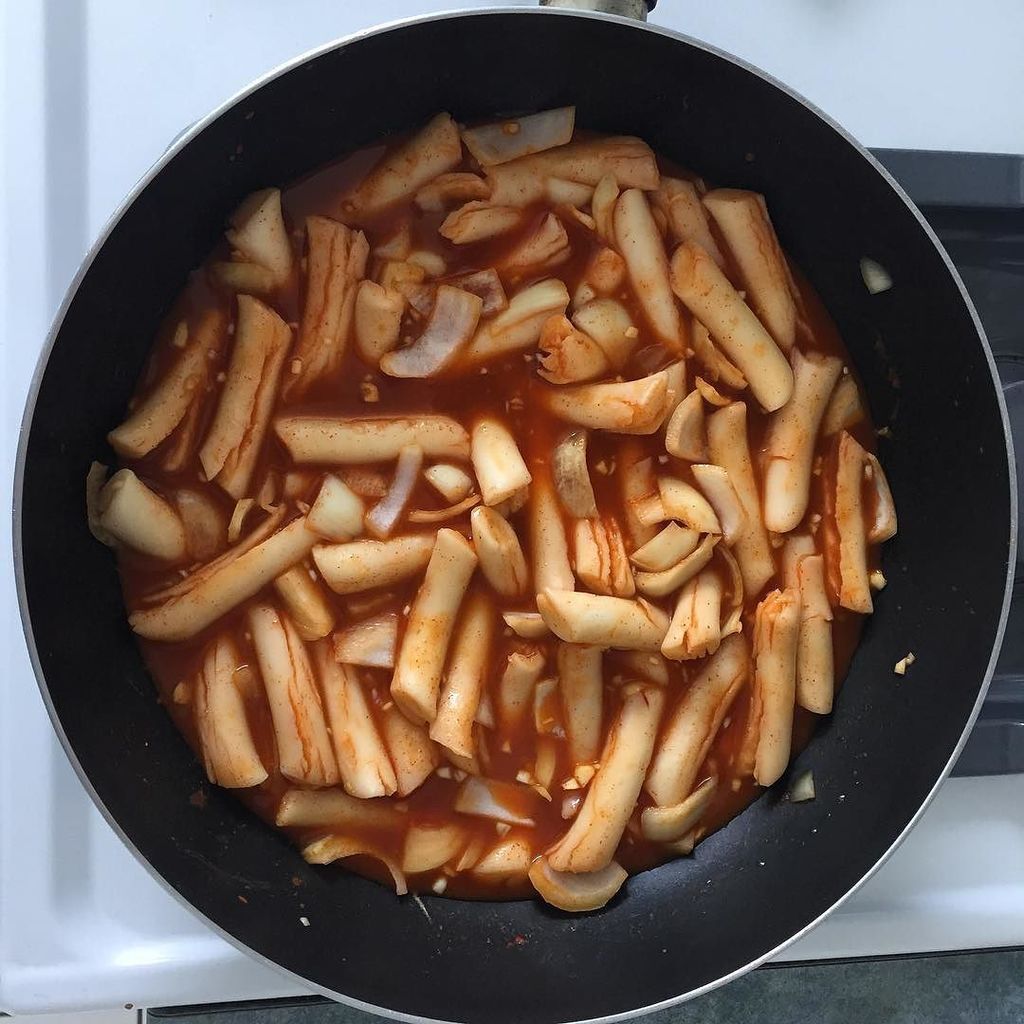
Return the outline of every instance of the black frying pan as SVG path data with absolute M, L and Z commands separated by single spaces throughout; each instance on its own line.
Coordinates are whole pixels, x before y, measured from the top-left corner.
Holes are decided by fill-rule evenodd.
M 111 824 L 172 891 L 234 942 L 348 1003 L 398 1014 L 492 1024 L 581 1020 L 651 1008 L 700 992 L 757 964 L 816 921 L 861 882 L 904 834 L 947 771 L 980 705 L 1006 617 L 1016 497 L 1004 413 L 988 348 L 960 280 L 918 213 L 876 163 L 836 126 L 783 87 L 727 56 L 674 34 L 612 19 L 535 10 L 446 15 L 410 22 L 330 46 L 266 80 L 190 131 L 150 173 L 98 244 L 69 294 L 40 367 L 22 436 L 15 516 L 23 614 L 42 691 L 72 762 Z M 900 533 L 883 554 L 889 585 L 879 599 L 834 712 L 793 767 L 814 769 L 818 796 L 812 803 L 785 803 L 782 782 L 689 857 L 635 877 L 606 910 L 579 918 L 556 913 L 536 901 L 493 903 L 403 899 L 343 870 L 308 867 L 282 837 L 250 815 L 229 793 L 204 787 L 201 769 L 160 705 L 125 620 L 114 562 L 86 529 L 82 486 L 90 460 L 107 454 L 104 433 L 120 420 L 160 320 L 186 278 L 220 236 L 225 215 L 251 189 L 288 181 L 353 148 L 420 124 L 441 108 L 468 119 L 570 104 L 588 129 L 641 135 L 658 151 L 718 182 L 765 192 L 782 241 L 830 309 L 866 382 L 875 421 L 892 427 L 881 453 L 900 509 Z M 883 263 L 896 283 L 890 292 L 869 296 L 858 269 L 863 255 Z M 893 675 L 893 664 L 912 649 L 918 660 L 904 679 Z M 202 787 L 205 807 L 188 799 Z

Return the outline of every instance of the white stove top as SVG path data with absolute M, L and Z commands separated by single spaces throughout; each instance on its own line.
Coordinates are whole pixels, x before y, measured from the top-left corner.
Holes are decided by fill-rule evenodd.
M 131 0 L 40 0 L 0 6 L 0 308 L 4 333 L 0 337 L 0 451 L 8 495 L 24 395 L 49 321 L 88 244 L 127 191 L 177 133 L 256 75 L 306 49 L 372 23 L 426 12 L 429 0 L 379 0 L 369 7 L 330 0 L 194 0 L 187 4 L 140 4 Z M 298 984 L 236 951 L 173 900 L 128 853 L 89 802 L 52 734 L 29 668 L 9 572 L 0 589 L 0 619 L 6 662 L 0 699 L 0 1009 L 15 1012 L 193 1003 L 300 994 Z M 1024 86 L 1018 43 L 1024 38 L 1024 6 L 1017 0 L 976 0 L 972 5 L 935 5 L 926 0 L 887 4 L 747 0 L 698 5 L 662 0 L 652 19 L 737 53 L 787 81 L 873 146 L 1024 152 L 1019 102 Z M 949 780 L 903 847 L 843 908 L 784 954 L 789 960 L 1024 944 L 1024 776 Z M 503 6 L 495 2 L 449 3 L 448 7 Z M 9 566 L 9 531 L 0 532 Z

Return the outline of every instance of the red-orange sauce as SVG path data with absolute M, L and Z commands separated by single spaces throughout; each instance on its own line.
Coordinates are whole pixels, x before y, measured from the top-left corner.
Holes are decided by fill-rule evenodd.
M 339 373 L 318 381 L 299 405 L 287 410 L 361 416 L 440 411 L 469 424 L 478 413 L 497 413 L 509 424 L 534 474 L 541 472 L 567 426 L 541 410 L 534 399 L 539 383 L 534 360 L 519 353 L 481 368 L 427 381 L 393 379 L 362 362 L 350 344 Z M 254 681 L 246 693 L 250 724 L 270 778 L 261 786 L 236 792 L 239 799 L 272 824 L 281 793 L 294 786 L 278 774 L 274 735 L 244 620 L 244 605 L 190 641 L 172 644 L 141 641 L 162 702 L 192 746 L 199 750 L 191 706 L 171 699 L 176 685 L 194 677 L 212 636 L 230 629 L 253 670 Z M 433 251 L 444 257 L 449 274 L 489 268 L 539 221 L 548 207 L 532 209 L 521 230 L 488 242 L 462 246 L 451 245 L 436 231 L 444 214 L 420 212 L 414 205 L 406 205 L 364 228 L 371 246 L 389 236 L 402 218 L 412 219 L 413 248 Z M 344 218 L 340 199 L 383 150 L 376 147 L 343 159 L 286 188 L 282 203 L 297 257 L 304 252 L 304 216 L 315 213 Z M 759 794 L 752 779 L 734 779 L 732 768 L 748 714 L 749 683 L 736 698 L 698 778 L 715 773 L 723 780 L 703 821 L 703 835 L 720 828 Z M 234 324 L 234 296 L 214 284 L 206 263 L 194 272 L 156 337 L 151 362 L 138 391 L 145 392 L 175 357 L 169 341 L 181 318 L 193 325 L 205 309 L 217 308 Z M 169 474 L 160 465 L 173 436 L 149 455 L 128 465 L 159 492 L 169 494 L 182 485 L 205 492 L 229 517 L 235 502 L 216 485 L 203 480 L 194 455 L 185 473 Z M 573 771 L 561 740 L 551 800 L 533 800 L 536 828 L 512 828 L 539 854 L 567 829 L 560 784 Z M 534 763 L 537 742 L 532 715 L 527 715 L 523 727 L 513 735 L 488 736 L 489 777 L 510 781 Z M 602 514 L 623 517 L 618 479 L 593 470 L 599 463 L 614 464 L 623 436 L 593 431 L 590 437 L 591 478 Z M 458 779 L 435 774 L 403 801 L 409 821 L 450 821 Z M 179 573 L 127 552 L 119 558 L 126 606 L 136 608 L 146 593 L 180 577 Z M 574 255 L 552 271 L 529 278 L 502 281 L 509 295 L 540 277 L 559 276 L 573 294 L 590 254 L 600 245 L 584 227 L 565 219 Z M 813 337 L 812 347 L 850 360 L 832 321 L 804 279 L 794 268 Z M 668 353 L 655 350 L 641 310 L 627 285 L 616 297 L 625 304 L 642 332 L 624 378 L 639 377 L 669 363 Z M 498 625 L 489 683 L 492 694 L 509 652 L 533 645 L 545 651 L 547 676 L 555 674 L 555 637 L 523 642 Z M 862 616 L 836 608 L 833 632 L 837 683 L 843 678 L 860 632 Z M 631 873 L 666 860 L 663 847 L 643 840 L 638 829 L 628 828 L 616 857 Z M 504 898 L 532 891 L 526 881 L 488 888 L 467 873 L 447 879 L 446 895 Z M 296 323 L 301 313 L 304 283 L 301 270 L 267 300 L 287 322 Z M 282 476 L 295 466 L 271 431 L 253 476 L 254 489 L 271 469 Z M 662 463 L 658 471 L 693 480 L 688 463 L 666 456 L 661 432 L 631 440 Z M 605 729 L 613 718 L 625 672 L 615 651 L 605 654 Z M 377 715 L 389 696 L 389 670 L 359 669 Z M 755 468 L 769 419 L 746 394 L 748 426 Z M 670 707 L 705 663 L 670 662 Z M 817 717 L 797 707 L 794 725 L 794 753 L 808 743 Z M 351 597 L 341 597 L 324 588 L 340 629 L 354 620 Z M 441 508 L 445 503 L 421 478 L 409 507 Z M 462 824 L 494 844 L 497 839 L 494 822 L 456 814 Z M 419 578 L 388 588 L 399 611 L 413 601 Z M 826 514 L 822 473 L 813 477 L 809 516 Z M 369 837 L 394 858 L 401 859 L 401 834 Z M 378 861 L 354 857 L 347 865 L 377 878 L 386 877 Z M 873 426 L 865 420 L 851 430 L 868 450 L 875 448 Z M 529 558 L 529 536 L 523 511 L 511 517 Z M 323 835 L 325 830 L 289 830 L 299 845 Z M 412 888 L 428 889 L 443 871 L 409 879 Z M 376 385 L 380 400 L 368 405 L 360 389 L 366 381 Z M 211 419 L 217 400 L 210 396 L 201 412 L 203 426 Z M 469 513 L 447 524 L 469 535 Z M 497 600 L 499 608 L 528 608 L 533 602 Z M 751 636 L 753 601 L 744 613 L 744 634 Z M 303 498 L 312 502 L 326 466 Z M 225 369 L 230 345 L 224 344 L 216 370 Z M 209 259 L 227 258 L 226 242 Z M 672 597 L 655 601 L 671 614 Z M 392 465 L 375 467 L 390 479 Z M 275 600 L 270 590 L 253 600 Z M 783 585 L 779 574 L 765 589 Z M 642 793 L 635 817 L 649 799 Z M 472 587 L 487 586 L 477 574 Z

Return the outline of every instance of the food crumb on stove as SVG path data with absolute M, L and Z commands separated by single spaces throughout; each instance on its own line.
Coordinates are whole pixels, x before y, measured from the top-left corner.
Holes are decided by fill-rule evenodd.
M 291 884 L 295 887 L 299 887 L 304 884 L 302 879 L 298 876 L 293 876 L 291 880 Z
M 887 581 L 882 571 L 876 569 L 870 573 L 869 582 L 871 588 L 879 591 L 885 588 Z
M 201 787 L 191 794 L 189 798 L 189 803 L 194 807 L 201 809 L 205 808 L 208 799 L 205 790 Z
M 243 895 L 238 895 L 237 898 L 240 903 L 248 905 L 248 899 Z
M 895 665 L 893 670 L 895 674 L 902 676 L 906 674 L 907 669 L 915 662 L 916 658 L 913 652 L 909 652 L 906 656 L 898 661 Z
M 309 927 L 310 923 L 309 919 L 305 916 L 300 916 L 299 919 L 300 924 L 304 927 Z
M 879 428 L 875 431 L 876 435 L 881 438 L 890 439 L 893 437 L 892 431 L 888 425 Z
M 433 883 L 431 887 L 432 890 L 435 894 L 439 895 L 443 894 L 447 887 L 447 879 L 444 877 L 438 877 Z

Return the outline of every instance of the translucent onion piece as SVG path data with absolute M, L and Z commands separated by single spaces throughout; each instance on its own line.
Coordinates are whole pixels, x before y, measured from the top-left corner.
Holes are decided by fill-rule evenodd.
M 702 462 L 707 460 L 707 448 L 703 399 L 699 391 L 694 390 L 677 405 L 666 426 L 666 450 L 673 456 L 695 462 Z
M 710 804 L 717 790 L 718 781 L 716 776 L 711 776 L 703 781 L 688 797 L 678 804 L 666 807 L 651 807 L 644 809 L 641 815 L 641 830 L 646 839 L 659 842 L 672 842 L 680 839 L 693 829 L 698 823 Z
M 381 369 L 391 376 L 420 378 L 433 376 L 445 369 L 472 338 L 481 314 L 482 300 L 472 293 L 443 284 L 438 287 L 433 309 L 422 333 L 409 347 L 386 353 L 380 360 Z
M 452 286 L 479 296 L 482 301 L 481 316 L 489 316 L 507 309 L 508 301 L 500 277 L 495 269 L 490 268 L 447 278 L 446 283 Z
M 463 781 L 454 802 L 454 810 L 459 813 L 505 822 L 509 824 L 530 827 L 536 825 L 534 816 L 539 808 L 539 798 L 534 790 L 529 786 L 472 776 Z
M 544 856 L 538 858 L 530 865 L 529 878 L 538 894 L 550 905 L 567 912 L 585 912 L 599 909 L 604 906 L 614 897 L 628 877 L 628 872 L 613 860 L 601 870 L 585 873 L 556 872 Z
M 341 663 L 377 668 L 394 668 L 397 639 L 397 613 L 389 612 L 359 622 L 333 634 L 334 658 Z
M 365 516 L 364 523 L 368 532 L 379 539 L 385 539 L 391 535 L 402 517 L 419 477 L 424 458 L 423 451 L 417 443 L 401 448 L 396 464 L 395 472 L 387 493 Z
M 560 279 L 550 278 L 524 288 L 509 300 L 508 307 L 492 319 L 481 325 L 465 354 L 465 363 L 472 365 L 506 356 L 514 352 L 532 349 L 537 346 L 543 326 L 550 316 L 564 313 L 570 299 L 565 285 Z
M 526 116 L 463 130 L 462 137 L 466 147 L 481 166 L 487 167 L 567 144 L 572 138 L 575 119 L 575 106 L 569 106 L 549 110 Z
M 391 857 L 374 846 L 360 839 L 344 836 L 328 836 L 305 846 L 302 851 L 303 858 L 310 864 L 325 865 L 352 856 L 368 856 L 380 861 L 385 865 L 392 877 L 397 895 L 405 895 L 408 891 L 406 878 L 397 862 Z
M 457 857 L 469 840 L 469 833 L 457 824 L 432 825 L 418 822 L 410 825 L 406 833 L 402 854 L 401 868 L 407 874 L 415 874 L 436 869 Z
M 515 881 L 526 878 L 533 858 L 533 850 L 524 838 L 510 835 L 491 848 L 476 864 L 472 871 L 474 876 L 490 884 Z

